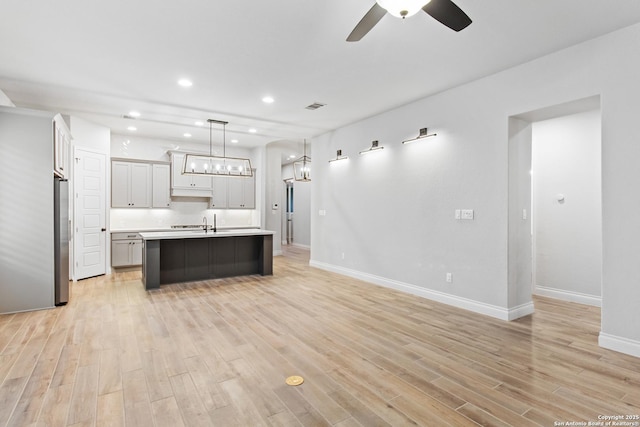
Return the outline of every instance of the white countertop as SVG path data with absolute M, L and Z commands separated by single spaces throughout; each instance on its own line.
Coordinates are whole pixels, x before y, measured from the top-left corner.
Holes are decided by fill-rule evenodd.
M 126 233 L 169 232 L 174 232 L 195 231 L 199 228 L 174 228 L 167 226 L 159 226 L 155 227 L 123 228 L 122 229 L 112 228 L 110 229 L 110 233 Z M 237 230 L 258 230 L 259 226 L 222 226 L 218 227 L 218 231 Z
M 167 231 L 153 232 L 143 232 L 139 233 L 143 240 L 159 240 L 174 239 L 197 238 L 210 238 L 221 237 L 244 236 L 274 235 L 274 231 L 258 229 L 220 229 L 215 232 L 211 230 L 206 231 L 202 230 Z

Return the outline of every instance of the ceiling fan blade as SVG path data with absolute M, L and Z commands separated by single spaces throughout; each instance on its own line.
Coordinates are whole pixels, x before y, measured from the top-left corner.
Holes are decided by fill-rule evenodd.
M 386 10 L 380 6 L 376 1 L 373 6 L 364 16 L 349 35 L 345 41 L 352 42 L 359 41 L 363 37 L 379 22 L 386 13 Z
M 472 23 L 472 20 L 456 5 L 450 0 L 432 0 L 421 9 L 441 23 L 455 31 L 460 31 Z

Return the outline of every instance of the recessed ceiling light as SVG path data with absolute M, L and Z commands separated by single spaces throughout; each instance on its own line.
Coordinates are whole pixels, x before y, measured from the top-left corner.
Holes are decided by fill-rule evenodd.
M 257 133 L 257 130 L 254 128 L 250 128 L 249 131 L 251 133 Z
M 191 87 L 193 84 L 190 80 L 186 79 L 180 79 L 179 81 L 178 79 L 178 84 L 183 87 Z
M 266 96 L 262 98 L 262 100 L 263 102 L 269 104 L 273 103 L 275 101 L 273 97 L 269 96 Z
M 289 155 L 289 159 L 293 159 L 296 158 L 296 155 L 292 154 L 293 155 Z
M 136 111 L 130 111 L 129 114 L 130 117 L 134 117 L 135 118 L 140 117 L 140 112 Z
M 183 136 L 187 138 L 190 138 L 192 135 L 189 133 L 184 133 Z
M 204 122 L 200 121 L 196 121 L 195 124 L 197 126 L 203 126 L 204 124 Z
M 237 143 L 240 142 L 236 139 L 233 139 L 232 138 L 231 143 Z
M 127 126 L 127 130 L 132 131 L 136 131 L 137 129 L 137 128 L 133 126 L 129 126 L 128 128 Z

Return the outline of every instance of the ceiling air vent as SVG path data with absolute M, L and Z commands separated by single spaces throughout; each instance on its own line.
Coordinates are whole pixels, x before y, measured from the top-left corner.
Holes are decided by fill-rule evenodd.
M 315 102 L 305 107 L 306 109 L 311 110 L 316 110 L 326 105 L 326 104 L 321 103 L 317 102 Z

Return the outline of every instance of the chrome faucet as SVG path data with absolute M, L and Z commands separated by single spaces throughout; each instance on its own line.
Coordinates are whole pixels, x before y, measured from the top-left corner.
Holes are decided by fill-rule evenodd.
M 206 234 L 207 230 L 207 219 L 205 215 L 203 218 L 203 228 Z

